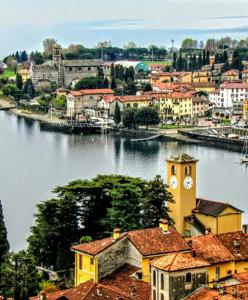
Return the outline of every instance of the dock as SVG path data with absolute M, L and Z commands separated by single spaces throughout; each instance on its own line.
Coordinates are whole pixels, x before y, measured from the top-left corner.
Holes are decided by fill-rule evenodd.
M 150 137 L 142 138 L 135 139 L 131 139 L 131 142 L 144 142 L 158 139 L 162 137 L 162 135 L 160 134 L 156 135 Z

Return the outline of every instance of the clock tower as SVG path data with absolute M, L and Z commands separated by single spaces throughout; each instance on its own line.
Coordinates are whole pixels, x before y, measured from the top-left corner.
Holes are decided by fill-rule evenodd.
M 181 235 L 185 235 L 185 217 L 192 215 L 192 211 L 196 206 L 196 164 L 198 160 L 186 154 L 182 154 L 171 158 L 167 160 L 167 182 L 169 187 L 169 191 L 173 196 L 175 203 L 169 203 L 170 216 L 175 222 L 175 226 L 177 230 Z

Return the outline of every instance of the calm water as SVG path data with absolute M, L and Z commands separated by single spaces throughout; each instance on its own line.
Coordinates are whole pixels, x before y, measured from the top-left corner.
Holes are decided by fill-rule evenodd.
M 242 209 L 248 211 L 248 201 L 247 197 L 248 187 L 248 169 L 237 164 L 241 155 L 236 153 L 197 146 L 179 144 L 175 142 L 155 142 L 131 144 L 128 139 L 102 135 L 86 136 L 80 135 L 76 136 L 40 131 L 38 123 L 27 121 L 5 112 L 0 112 L 0 198 L 3 204 L 4 212 L 11 248 L 15 250 L 25 247 L 30 227 L 34 221 L 33 216 L 36 204 L 51 197 L 51 191 L 55 186 L 64 184 L 72 180 L 82 178 L 90 178 L 100 174 L 112 173 L 151 178 L 158 174 L 166 178 L 166 158 L 179 152 L 185 152 L 199 159 L 198 168 L 198 180 L 197 184 L 198 196 L 206 197 L 210 199 L 230 202 Z M 248 221 L 247 214 L 244 221 Z

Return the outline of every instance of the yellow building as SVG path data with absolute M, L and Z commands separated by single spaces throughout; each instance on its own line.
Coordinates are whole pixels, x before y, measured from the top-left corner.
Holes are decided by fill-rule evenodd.
M 30 78 L 30 71 L 26 69 L 22 69 L 17 72 L 22 76 L 23 82 L 27 82 L 25 81 Z
M 216 89 L 216 84 L 213 82 L 194 82 L 193 84 L 192 82 L 192 87 L 198 92 L 203 92 L 210 93 L 215 91 Z
M 213 82 L 213 78 L 212 73 L 213 72 L 209 71 L 202 70 L 198 72 L 194 72 L 192 76 L 192 82 L 195 83 L 206 83 Z
M 248 100 L 246 100 L 245 102 L 244 100 L 243 107 L 243 119 L 246 123 L 248 120 Z
M 190 236 L 205 234 L 205 231 L 210 231 L 215 234 L 219 234 L 229 232 L 233 232 L 241 230 L 242 222 L 242 211 L 227 203 L 216 202 L 203 199 L 196 199 L 196 167 L 197 161 L 196 159 L 185 154 L 168 159 L 167 180 L 169 184 L 169 190 L 173 195 L 175 202 L 173 203 L 169 203 L 169 207 L 171 211 L 170 215 L 175 222 L 175 227 L 181 235 Z
M 157 84 L 162 82 L 166 82 L 169 83 L 173 81 L 172 77 L 172 73 L 168 72 L 154 72 L 156 73 L 151 73 L 149 80 L 151 85 Z
M 174 93 L 162 94 L 156 96 L 159 97 L 160 109 L 160 115 L 162 119 L 166 119 L 179 120 L 186 117 L 191 118 L 193 115 L 193 104 L 192 95 L 191 93 L 187 93 L 173 92 Z
M 75 285 L 91 280 L 98 282 L 106 276 L 111 274 L 123 266 L 128 264 L 137 268 L 136 277 L 146 282 L 150 282 L 150 262 L 155 258 L 159 258 L 166 254 L 171 253 L 183 252 L 191 250 L 185 239 L 180 236 L 173 226 L 169 225 L 166 220 L 161 220 L 160 227 L 131 231 L 126 233 L 120 234 L 120 230 L 116 229 L 113 236 L 105 239 L 79 245 L 74 246 L 70 249 L 75 252 Z

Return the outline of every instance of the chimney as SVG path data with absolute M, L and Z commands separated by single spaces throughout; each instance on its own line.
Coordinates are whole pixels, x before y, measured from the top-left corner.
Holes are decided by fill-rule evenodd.
M 233 241 L 233 246 L 236 248 L 240 248 L 240 239 L 239 238 L 235 238 Z
M 188 243 L 191 248 L 192 248 L 193 244 L 193 241 L 192 240 L 188 240 Z
M 164 219 L 160 219 L 159 222 L 159 227 L 162 228 L 163 233 L 169 233 L 169 224 L 168 220 Z
M 207 235 L 211 233 L 211 228 L 205 228 L 205 235 Z
M 46 300 L 47 299 L 46 294 L 46 292 L 42 291 L 39 293 L 39 300 Z
M 121 229 L 117 228 L 115 229 L 114 230 L 114 240 L 117 240 L 120 236 L 120 230 Z

